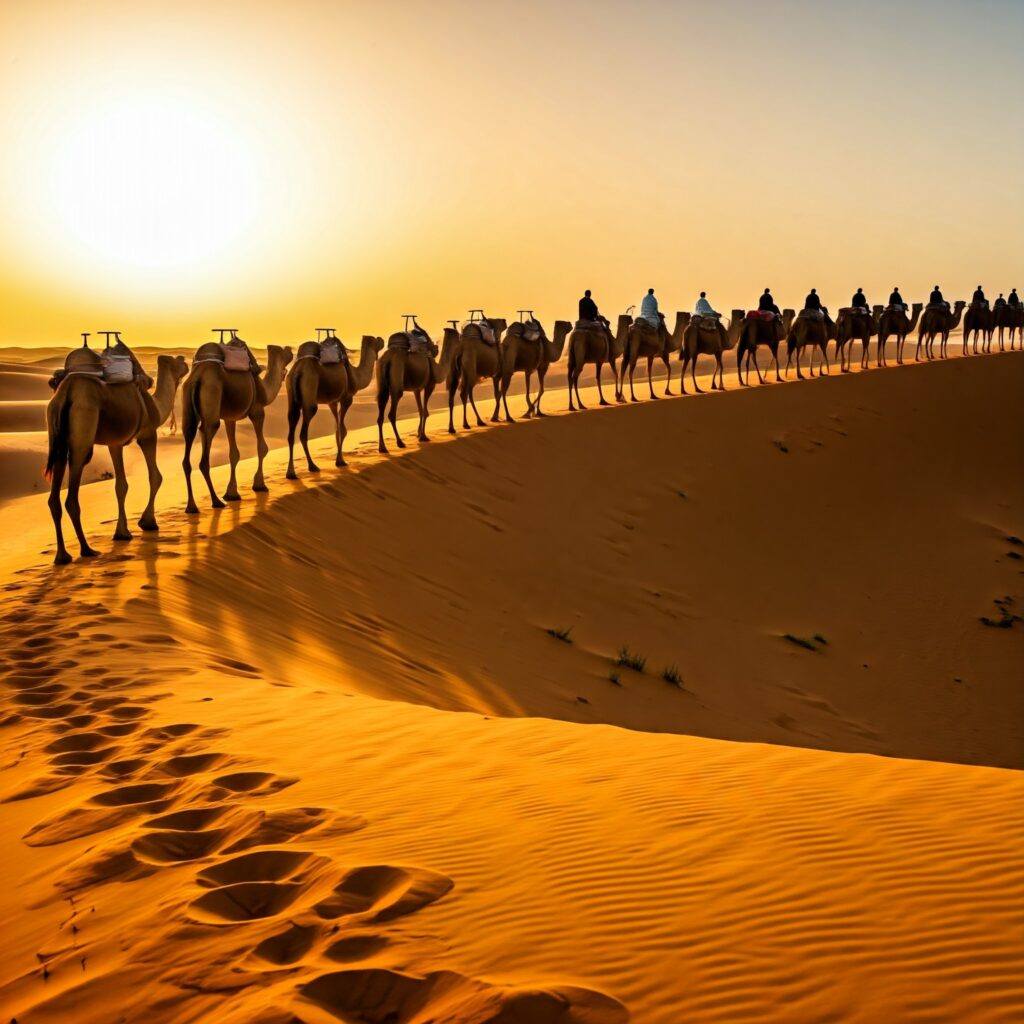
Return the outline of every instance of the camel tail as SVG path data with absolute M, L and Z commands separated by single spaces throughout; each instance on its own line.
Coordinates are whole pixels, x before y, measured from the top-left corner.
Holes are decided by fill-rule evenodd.
M 69 456 L 68 434 L 69 430 L 69 415 L 71 404 L 65 389 L 56 394 L 47 407 L 48 447 L 48 455 L 44 476 L 49 480 L 55 467 L 66 462 Z

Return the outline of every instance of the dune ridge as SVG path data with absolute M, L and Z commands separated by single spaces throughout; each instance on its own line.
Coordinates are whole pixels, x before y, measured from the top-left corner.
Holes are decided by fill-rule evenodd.
M 1016 1020 L 1024 1008 L 1024 788 L 1019 770 L 912 759 L 930 738 L 934 754 L 1012 764 L 1021 630 L 981 624 L 994 598 L 1021 601 L 1011 536 L 1020 536 L 1021 484 L 1008 471 L 1022 442 L 1008 429 L 1024 359 L 998 357 L 735 395 L 641 406 L 496 430 L 383 463 L 373 455 L 353 473 L 284 487 L 280 452 L 272 462 L 272 497 L 220 516 L 164 513 L 161 534 L 56 574 L 29 548 L 3 591 L 2 859 L 26 867 L 2 898 L 8 954 L 0 968 L 0 1006 L 20 1020 L 137 1020 L 463 1022 Z M 935 574 L 965 592 L 928 611 L 950 637 L 933 657 L 975 663 L 969 689 L 887 655 L 891 631 L 846 632 L 839 617 L 822 625 L 820 592 L 804 607 L 782 598 L 786 621 L 751 617 L 765 593 L 736 606 L 735 574 L 779 587 L 775 517 L 737 515 L 746 544 L 717 550 L 691 542 L 751 491 L 822 518 L 826 500 L 912 492 L 896 471 L 941 427 L 950 433 L 939 468 L 914 483 L 939 525 L 904 507 L 919 534 L 900 547 L 882 525 L 874 544 L 918 573 L 941 542 L 959 546 Z M 829 549 L 832 579 L 880 587 L 908 654 L 920 654 L 913 600 L 863 544 Z M 530 550 L 525 541 L 549 519 L 575 523 L 598 555 L 574 561 L 562 531 Z M 649 655 L 647 671 L 608 679 L 619 643 Z M 822 568 L 793 548 L 790 586 L 797 595 Z M 504 544 L 513 548 L 520 582 L 500 586 Z M 704 634 L 715 659 L 702 664 L 682 630 Z M 861 651 L 869 648 L 881 684 L 859 683 Z M 772 744 L 678 735 L 701 727 Z M 680 660 L 682 687 L 657 675 L 671 656 Z M 860 470 L 853 486 L 833 492 L 843 466 Z M 724 600 L 734 601 L 724 634 L 712 633 Z M 340 551 L 320 563 L 309 548 L 330 540 Z M 558 557 L 557 570 L 537 579 L 532 561 Z M 798 707 L 797 730 L 774 721 Z M 545 631 L 572 625 L 571 645 Z M 538 474 L 538 448 L 556 464 Z M 574 495 L 558 482 L 573 465 Z M 665 546 L 639 543 L 645 527 Z M 727 455 L 735 474 L 717 485 Z

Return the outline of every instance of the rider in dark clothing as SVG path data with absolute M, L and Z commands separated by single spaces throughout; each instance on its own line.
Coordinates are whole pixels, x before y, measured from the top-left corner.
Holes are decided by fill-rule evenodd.
M 994 309 L 999 309 L 1007 305 L 1007 302 L 1002 293 L 1000 293 L 997 299 L 994 301 L 993 306 Z
M 987 305 L 987 301 L 985 297 L 984 292 L 980 284 L 975 291 L 972 298 L 972 304 L 978 304 Z
M 893 306 L 904 306 L 905 304 L 898 288 L 894 288 L 889 298 L 889 304 Z
M 852 299 L 851 304 L 853 308 L 866 310 L 868 307 L 868 303 L 862 289 L 858 288 Z
M 944 306 L 945 302 L 942 293 L 938 285 L 936 285 L 930 295 L 929 304 L 936 305 L 943 304 Z
M 591 291 L 587 289 L 583 297 L 579 300 L 578 319 L 586 321 L 595 321 L 599 319 L 599 313 L 597 305 L 591 297 Z
M 1008 299 L 1008 305 L 1015 309 L 1020 307 L 1020 300 L 1017 294 L 1016 288 L 1013 288 Z
M 764 312 L 771 312 L 778 316 L 782 315 L 772 296 L 769 287 L 765 289 L 759 300 L 758 310 Z
M 805 299 L 804 305 L 804 309 L 821 311 L 821 304 L 819 296 L 817 294 L 816 289 L 812 288 L 810 292 Z

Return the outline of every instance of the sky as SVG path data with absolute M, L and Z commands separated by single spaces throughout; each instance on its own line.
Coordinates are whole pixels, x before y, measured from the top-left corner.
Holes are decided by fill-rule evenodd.
M 584 287 L 612 317 L 655 286 L 664 312 L 691 308 L 702 289 L 720 309 L 752 305 L 765 285 L 782 305 L 798 305 L 812 285 L 835 308 L 862 286 L 873 303 L 898 284 L 909 301 L 941 283 L 947 298 L 966 297 L 980 281 L 990 294 L 1024 288 L 1021 107 L 1024 100 L 1024 0 L 715 0 L 476 0 L 244 0 L 3 0 L 0 14 L 0 345 L 73 344 L 81 330 L 121 329 L 130 344 L 199 345 L 219 326 L 235 327 L 254 344 L 293 344 L 330 325 L 351 345 L 365 332 L 386 337 L 412 312 L 434 333 L 475 306 L 509 319 L 529 307 L 543 319 L 572 318 Z

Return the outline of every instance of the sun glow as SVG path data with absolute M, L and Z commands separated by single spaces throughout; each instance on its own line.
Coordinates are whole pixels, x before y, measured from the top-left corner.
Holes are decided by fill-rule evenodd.
M 50 220 L 49 230 L 57 233 L 101 270 L 130 275 L 173 271 L 177 282 L 190 271 L 202 273 L 230 254 L 256 224 L 264 192 L 259 160 L 252 148 L 194 96 L 168 93 L 114 98 L 81 112 L 65 129 L 52 134 L 45 162 L 48 172 L 41 182 L 42 215 Z

